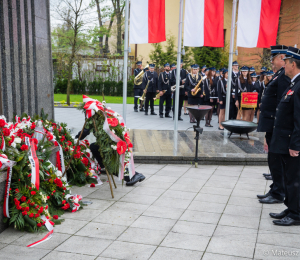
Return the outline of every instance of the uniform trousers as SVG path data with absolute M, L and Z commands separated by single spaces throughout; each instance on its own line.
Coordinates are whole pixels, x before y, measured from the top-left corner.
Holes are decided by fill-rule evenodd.
M 169 114 L 171 110 L 171 103 L 172 101 L 171 94 L 165 94 L 167 93 L 163 94 L 164 95 L 160 97 L 159 106 L 159 114 L 162 115 L 163 115 L 163 109 L 164 111 L 163 107 L 165 100 L 166 102 L 165 111 L 165 115 L 169 115 Z
M 285 194 L 285 198 L 284 203 L 287 207 L 288 208 L 284 211 L 288 213 L 288 215 L 287 216 L 295 220 L 300 220 L 300 157 L 292 157 L 288 154 L 278 154 L 279 158 L 280 158 L 282 163 L 284 166 L 284 172 Z
M 136 98 L 136 96 L 140 96 L 140 98 L 143 94 L 143 90 L 140 88 L 135 88 L 134 91 L 134 97 L 135 95 L 134 100 L 134 109 L 138 109 L 138 102 L 139 98 Z M 141 104 L 141 101 L 140 102 Z
M 181 116 L 181 111 L 182 109 L 185 96 L 186 95 L 179 95 L 179 103 L 178 110 L 179 108 L 178 113 L 178 118 L 182 117 Z M 177 92 L 174 92 L 173 99 L 173 114 L 174 114 L 173 118 L 175 118 L 175 107 L 176 99 L 176 95 L 175 93 Z
M 145 112 L 148 112 L 149 104 L 150 101 L 150 105 L 151 113 L 154 113 L 154 102 L 153 98 L 155 98 L 156 94 L 155 92 L 148 92 L 146 93 L 145 104 Z
M 279 200 L 283 201 L 285 196 L 284 172 L 284 165 L 281 159 L 280 158 L 280 154 L 272 153 L 273 152 L 268 152 L 268 163 L 272 178 L 273 182 L 270 186 L 270 190 L 269 192 L 272 197 L 278 200 Z M 266 132 L 266 141 L 269 148 L 270 146 L 273 132 Z

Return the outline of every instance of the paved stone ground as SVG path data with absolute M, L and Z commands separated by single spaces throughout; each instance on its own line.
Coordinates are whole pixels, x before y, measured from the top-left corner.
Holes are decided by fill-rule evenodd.
M 284 209 L 284 205 L 261 205 L 256 198 L 256 194 L 261 194 L 267 191 L 269 183 L 263 179 L 262 173 L 267 171 L 267 167 L 241 166 L 200 166 L 196 169 L 188 165 L 138 165 L 136 169 L 146 175 L 147 179 L 133 187 L 122 187 L 120 183 L 115 191 L 115 199 L 111 199 L 108 182 L 97 188 L 83 187 L 76 187 L 72 189 L 73 193 L 83 194 L 85 200 L 93 201 L 93 204 L 78 212 L 64 214 L 65 222 L 55 227 L 52 239 L 34 248 L 26 248 L 27 245 L 41 238 L 44 234 L 40 235 L 25 233 L 9 229 L 0 234 L 0 258 L 17 260 L 52 259 L 82 259 L 86 260 L 95 259 L 99 260 L 112 259 L 149 259 L 153 260 L 180 259 L 226 260 L 253 259 L 299 259 L 299 256 L 290 257 L 274 256 L 283 250 L 288 253 L 295 252 L 300 252 L 300 227 L 280 227 L 272 225 L 272 219 L 268 216 L 269 212 L 278 212 Z
M 138 113 L 133 111 L 133 105 L 127 105 L 127 114 L 126 125 L 131 129 L 136 129 L 159 130 L 174 130 L 174 120 L 169 118 L 165 118 L 161 119 L 158 115 L 155 116 L 151 115 L 145 116 L 143 111 Z M 67 123 L 70 128 L 77 132 L 81 130 L 84 123 L 84 116 L 80 111 L 75 108 L 55 108 L 55 120 L 59 122 L 63 122 Z M 205 131 L 218 131 L 218 119 L 216 115 L 213 115 L 211 124 L 214 127 L 204 127 L 206 121 L 201 121 L 201 127 L 203 127 Z M 189 116 L 181 114 L 184 121 L 178 121 L 178 130 L 185 130 L 193 125 L 189 121 Z M 107 104 L 108 107 L 121 114 L 123 113 L 123 104 Z M 159 114 L 158 110 L 159 110 L 158 106 L 155 106 L 155 113 Z M 256 122 L 256 119 L 253 120 Z

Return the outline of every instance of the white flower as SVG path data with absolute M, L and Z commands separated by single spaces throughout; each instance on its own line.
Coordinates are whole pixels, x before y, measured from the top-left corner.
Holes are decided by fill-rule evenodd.
M 75 198 L 74 201 L 74 203 L 78 203 L 79 202 L 78 198 Z
M 113 115 L 114 117 L 118 117 L 119 115 L 116 111 Z
M 102 101 L 102 104 L 106 104 L 106 101 Z
M 22 140 L 20 139 L 22 138 L 16 137 L 14 140 L 15 143 L 20 144 Z
M 3 119 L 6 123 L 6 118 L 3 114 L 1 117 L 0 115 L 0 119 Z
M 62 176 L 62 172 L 58 170 L 56 172 L 57 177 L 58 177 Z
M 125 135 L 125 131 L 123 131 L 122 133 L 123 137 Z
M 117 146 L 115 145 L 111 145 L 111 148 L 115 150 L 117 149 Z
M 109 110 L 111 110 L 111 108 L 109 107 L 106 108 Z

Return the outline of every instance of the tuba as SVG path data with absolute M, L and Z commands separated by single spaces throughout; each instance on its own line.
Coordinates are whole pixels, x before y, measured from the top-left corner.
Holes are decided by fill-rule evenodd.
M 207 76 L 203 76 L 203 77 L 200 75 L 201 78 L 197 85 L 196 85 L 194 89 L 195 89 L 195 92 L 191 92 L 192 95 L 195 96 L 200 92 L 198 91 L 201 91 L 200 85 L 203 80 L 207 78 Z
M 134 79 L 134 84 L 137 85 L 141 85 L 143 80 L 144 72 L 145 74 L 145 69 L 149 67 L 149 64 L 147 64 L 147 65 Z

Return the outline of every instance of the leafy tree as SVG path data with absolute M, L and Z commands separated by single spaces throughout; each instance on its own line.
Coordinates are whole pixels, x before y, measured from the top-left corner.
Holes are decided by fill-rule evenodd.
M 220 68 L 226 66 L 228 66 L 228 57 L 227 52 L 223 48 L 207 47 L 196 47 L 192 49 L 194 56 L 195 63 L 199 65 L 199 66 L 204 65 L 208 67 L 213 67 Z
M 164 64 L 168 63 L 173 64 L 171 63 L 176 63 L 177 59 L 177 52 L 175 44 L 175 36 L 171 35 L 167 37 L 166 45 L 164 49 L 163 48 L 161 43 L 155 43 L 151 45 L 155 48 L 150 52 L 149 57 L 152 63 L 156 64 L 157 67 L 163 67 Z

